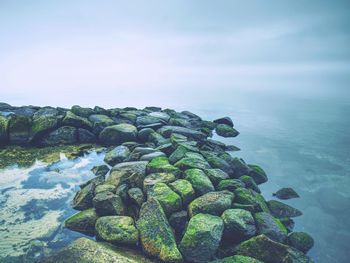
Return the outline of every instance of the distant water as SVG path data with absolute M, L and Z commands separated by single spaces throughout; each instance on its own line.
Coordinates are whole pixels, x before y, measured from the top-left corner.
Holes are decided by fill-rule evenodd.
M 345 96 L 298 96 L 287 94 L 258 93 L 254 92 L 223 94 L 200 94 L 184 100 L 174 98 L 169 105 L 159 104 L 164 107 L 173 107 L 178 110 L 188 109 L 198 114 L 205 119 L 211 120 L 223 116 L 230 116 L 234 120 L 235 126 L 241 133 L 238 137 L 229 139 L 214 137 L 229 144 L 233 144 L 241 148 L 241 152 L 235 152 L 234 156 L 242 157 L 246 162 L 260 164 L 269 175 L 269 181 L 261 186 L 263 193 L 267 200 L 272 199 L 272 193 L 282 187 L 293 187 L 302 198 L 285 201 L 303 211 L 303 216 L 296 218 L 296 231 L 306 231 L 315 238 L 315 246 L 308 254 L 318 263 L 348 263 L 350 236 L 350 156 L 349 152 L 350 140 L 350 103 Z M 60 226 L 64 219 L 74 212 L 69 205 L 78 184 L 93 176 L 89 171 L 92 166 L 102 163 L 102 155 L 92 154 L 73 161 L 64 159 L 56 164 L 58 169 L 39 163 L 28 169 L 10 168 L 0 172 L 0 244 L 1 256 L 7 257 L 7 262 L 21 262 L 22 251 L 29 251 L 28 258 L 34 258 L 41 253 L 45 253 L 45 248 L 58 249 L 80 234 L 62 230 Z

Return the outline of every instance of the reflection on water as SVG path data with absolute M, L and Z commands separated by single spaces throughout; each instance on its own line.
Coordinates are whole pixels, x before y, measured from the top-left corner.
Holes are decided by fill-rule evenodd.
M 1 212 L 0 217 L 0 262 L 35 262 L 37 258 L 55 249 L 61 248 L 68 242 L 79 235 L 63 228 L 62 223 L 64 219 L 75 212 L 70 206 L 70 201 L 79 184 L 86 181 L 95 175 L 89 170 L 94 166 L 103 163 L 103 154 L 97 154 L 94 152 L 70 161 L 62 154 L 60 161 L 48 165 L 42 162 L 37 162 L 29 168 L 19 168 L 15 166 L 0 170 L 0 208 Z

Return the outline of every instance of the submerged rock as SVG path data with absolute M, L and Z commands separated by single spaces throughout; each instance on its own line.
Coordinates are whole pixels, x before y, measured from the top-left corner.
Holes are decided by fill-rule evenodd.
M 271 200 L 267 202 L 267 203 L 272 215 L 278 218 L 295 217 L 301 216 L 302 214 L 303 213 L 299 210 L 295 208 L 281 202 L 275 200 Z
M 218 124 L 216 128 L 216 132 L 219 136 L 226 137 L 235 137 L 239 135 L 239 132 L 237 130 L 230 126 L 225 124 Z

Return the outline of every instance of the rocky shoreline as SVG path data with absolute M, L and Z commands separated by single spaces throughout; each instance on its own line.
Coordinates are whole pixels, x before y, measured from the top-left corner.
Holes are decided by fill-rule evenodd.
M 206 121 L 188 111 L 178 112 L 151 106 L 141 110 L 134 108 L 124 108 L 104 109 L 98 106 L 93 109 L 74 106 L 70 109 L 32 106 L 16 107 L 0 102 L 0 144 L 42 147 L 59 147 L 59 145 L 96 144 L 106 147 L 105 164 L 92 168 L 96 177 L 81 185 L 72 203 L 73 208 L 81 211 L 65 221 L 65 227 L 92 237 L 96 237 L 97 242 L 83 237 L 77 240 L 57 254 L 44 260 L 44 262 L 221 262 L 241 263 L 250 262 L 280 263 L 313 262 L 306 254 L 313 245 L 313 238 L 303 232 L 293 232 L 294 222 L 292 218 L 301 215 L 301 211 L 276 200 L 265 201 L 258 186 L 269 179 L 261 167 L 247 163 L 229 153 L 240 149 L 212 139 L 213 132 L 222 137 L 236 137 L 239 133 L 228 116 L 212 121 Z M 300 197 L 293 189 L 285 188 L 278 191 L 274 196 L 283 199 Z

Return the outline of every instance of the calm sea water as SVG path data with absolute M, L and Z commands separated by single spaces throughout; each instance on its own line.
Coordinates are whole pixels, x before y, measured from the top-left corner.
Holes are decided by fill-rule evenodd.
M 309 232 L 315 238 L 315 247 L 308 253 L 317 263 L 349 263 L 350 221 L 350 157 L 349 153 L 350 139 L 349 133 L 350 129 L 350 104 L 344 96 L 294 96 L 286 94 L 258 93 L 238 93 L 229 95 L 222 103 L 215 99 L 215 93 L 212 99 L 203 100 L 193 96 L 191 104 L 189 99 L 172 101 L 172 106 L 179 110 L 188 109 L 209 120 L 224 116 L 231 116 L 235 123 L 235 127 L 242 133 L 238 137 L 229 139 L 217 138 L 227 143 L 235 145 L 243 149 L 233 155 L 244 158 L 247 162 L 262 165 L 269 177 L 269 182 L 261 186 L 265 199 L 272 199 L 272 193 L 282 187 L 293 187 L 302 198 L 285 201 L 301 210 L 304 214 L 296 219 L 295 230 Z M 41 253 L 45 253 L 45 248 L 57 249 L 80 235 L 62 230 L 60 226 L 64 219 L 74 212 L 68 205 L 80 182 L 85 181 L 92 175 L 89 170 L 92 166 L 102 163 L 103 156 L 92 154 L 73 161 L 63 160 L 52 167 L 38 163 L 33 167 L 26 169 L 12 168 L 0 171 L 1 211 L 0 243 L 1 255 L 0 262 L 21 262 L 23 252 L 30 251 L 29 259 L 33 259 Z

